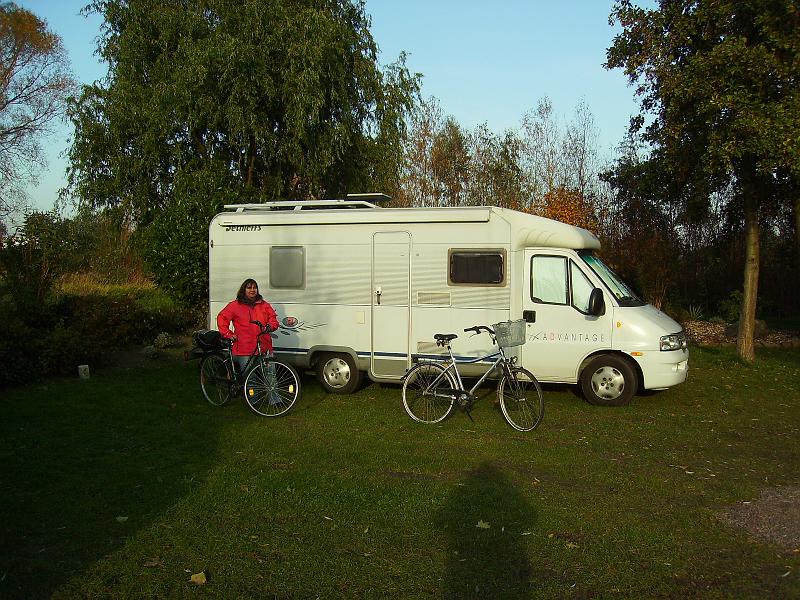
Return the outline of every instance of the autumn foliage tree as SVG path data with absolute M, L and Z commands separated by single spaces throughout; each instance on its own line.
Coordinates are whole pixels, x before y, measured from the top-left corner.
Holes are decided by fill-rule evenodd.
M 452 117 L 444 115 L 436 99 L 432 98 L 422 103 L 412 115 L 405 151 L 405 161 L 401 179 L 399 204 L 418 206 L 494 205 L 540 214 L 549 209 L 554 216 L 560 211 L 569 219 L 575 218 L 576 210 L 582 211 L 586 223 L 598 190 L 596 132 L 591 114 L 583 103 L 576 110 L 575 119 L 564 128 L 558 123 L 550 101 L 544 98 L 535 110 L 523 115 L 519 128 L 496 133 L 483 123 L 470 130 L 466 129 Z M 555 206 L 563 199 L 566 204 L 560 209 Z M 577 196 L 583 204 L 579 210 Z M 575 190 L 577 197 L 566 191 Z
M 75 84 L 71 74 L 68 58 L 60 37 L 48 29 L 47 24 L 31 12 L 11 2 L 1 2 L 0 7 L 0 218 L 24 204 L 26 185 L 37 180 L 37 172 L 46 164 L 39 142 L 49 125 L 63 115 L 67 98 L 74 90 Z
M 598 223 L 593 208 L 579 190 L 559 187 L 544 194 L 544 212 L 543 216 L 589 230 L 597 233 Z

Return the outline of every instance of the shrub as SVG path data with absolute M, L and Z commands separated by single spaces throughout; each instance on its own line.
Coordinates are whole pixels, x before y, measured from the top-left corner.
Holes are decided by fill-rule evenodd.
M 699 305 L 690 305 L 687 311 L 687 316 L 689 320 L 694 321 L 698 321 L 703 319 L 704 315 L 703 307 Z
M 8 365 L 24 365 L 24 370 L 7 369 L 0 372 L 0 385 L 16 384 L 48 375 L 73 375 L 78 364 L 103 364 L 112 351 L 134 345 L 150 343 L 160 334 L 182 332 L 194 325 L 195 313 L 182 307 L 153 286 L 104 285 L 97 282 L 91 283 L 87 277 L 81 294 L 67 286 L 59 286 L 46 302 L 38 305 L 38 311 L 30 314 L 22 311 L 12 291 L 6 286 L 0 287 L 0 312 L 5 315 L 0 321 L 0 361 Z
M 28 325 L 12 295 L 6 286 L 1 286 L 0 291 L 0 312 L 3 316 L 0 320 L 0 363 L 6 367 L 0 370 L 0 384 L 17 384 L 29 380 L 31 372 L 35 373 L 39 366 L 36 362 L 31 362 L 30 357 L 35 357 L 39 348 L 39 339 L 45 334 Z
M 147 227 L 141 240 L 144 255 L 148 266 L 158 285 L 172 297 L 186 304 L 197 303 L 206 295 L 208 287 L 208 232 L 209 222 L 222 207 L 219 202 L 221 189 L 226 189 L 224 182 L 231 176 L 228 167 L 223 164 L 213 163 L 202 170 L 189 173 L 178 173 L 175 178 L 175 195 Z M 248 198 L 227 195 L 224 200 L 228 203 L 235 203 Z
M 719 315 L 729 323 L 738 321 L 743 296 L 742 292 L 738 290 L 734 290 L 727 298 L 719 303 Z

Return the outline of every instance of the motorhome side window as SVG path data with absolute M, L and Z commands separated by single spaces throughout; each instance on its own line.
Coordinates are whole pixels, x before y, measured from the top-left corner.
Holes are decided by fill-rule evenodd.
M 533 256 L 531 263 L 531 297 L 534 302 L 568 305 L 567 264 L 567 259 L 563 257 L 551 256 Z
M 456 285 L 500 286 L 505 284 L 505 250 L 461 250 L 451 249 L 449 253 L 449 284 Z
M 305 286 L 305 247 L 276 247 L 270 247 L 270 264 L 269 271 L 270 287 L 274 289 L 303 289 Z

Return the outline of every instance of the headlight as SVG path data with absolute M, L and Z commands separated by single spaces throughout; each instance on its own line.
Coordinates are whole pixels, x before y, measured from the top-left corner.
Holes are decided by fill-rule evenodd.
M 660 350 L 663 351 L 686 350 L 687 346 L 687 339 L 684 332 L 679 332 L 679 333 L 667 335 L 660 338 Z

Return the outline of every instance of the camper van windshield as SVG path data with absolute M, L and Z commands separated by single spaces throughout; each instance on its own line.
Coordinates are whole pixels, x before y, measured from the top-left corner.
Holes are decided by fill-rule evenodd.
M 593 254 L 589 253 L 581 253 L 580 255 L 583 260 L 603 282 L 611 293 L 615 296 L 620 306 L 640 306 L 645 304 L 630 287 L 626 284 L 601 260 Z

